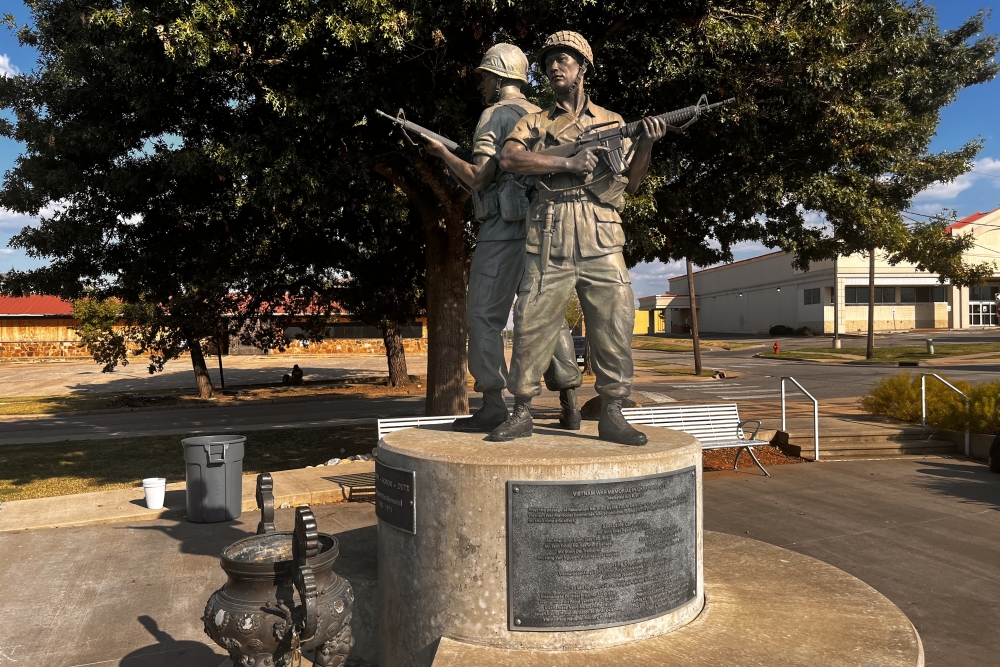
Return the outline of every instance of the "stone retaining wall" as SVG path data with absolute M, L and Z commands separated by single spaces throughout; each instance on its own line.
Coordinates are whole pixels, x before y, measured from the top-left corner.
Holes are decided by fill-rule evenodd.
M 328 354 L 332 355 L 341 354 L 373 354 L 382 355 L 386 354 L 384 343 L 381 339 L 329 339 L 319 342 L 293 341 L 283 353 L 276 350 L 269 351 L 273 355 Z M 403 338 L 403 345 L 405 353 L 427 353 L 427 338 Z
M 77 341 L 0 341 L 0 359 L 33 358 L 86 358 L 90 356 L 86 349 Z M 283 353 L 273 349 L 268 354 L 277 355 L 290 355 L 313 354 L 317 355 L 362 354 L 385 355 L 385 348 L 382 339 L 329 339 L 321 342 L 304 345 L 299 341 L 294 341 Z M 427 353 L 427 338 L 419 339 L 403 339 L 404 352 L 409 353 Z
M 0 341 L 0 358 L 86 358 L 90 356 L 85 348 L 77 341 Z

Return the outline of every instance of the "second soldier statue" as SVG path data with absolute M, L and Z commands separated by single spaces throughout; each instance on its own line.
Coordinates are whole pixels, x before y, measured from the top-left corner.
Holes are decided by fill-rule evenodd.
M 428 152 L 444 160 L 455 176 L 471 189 L 475 215 L 481 224 L 470 269 L 467 314 L 469 329 L 468 366 L 475 381 L 474 390 L 483 394 L 483 406 L 470 417 L 457 420 L 453 427 L 456 431 L 489 433 L 508 420 L 509 415 L 503 395 L 509 377 L 502 336 L 525 266 L 526 216 L 534 185 L 533 177 L 505 172 L 499 167 L 498 160 L 504 141 L 521 119 L 541 110 L 525 98 L 520 87 L 527 82 L 528 61 L 520 48 L 509 44 L 498 44 L 487 51 L 476 71 L 481 79 L 479 88 L 486 109 L 481 115 L 473 140 L 473 163 L 469 164 L 456 156 L 440 143 L 432 140 L 427 145 Z M 576 390 L 582 383 L 570 330 L 564 324 L 555 331 L 554 349 L 544 374 L 547 389 L 560 392 L 560 425 L 574 431 L 580 428 L 581 415 L 577 406 Z

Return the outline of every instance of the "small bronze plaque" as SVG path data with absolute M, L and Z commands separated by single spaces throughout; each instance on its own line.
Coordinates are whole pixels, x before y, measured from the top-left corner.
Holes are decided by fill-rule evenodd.
M 697 484 L 694 466 L 680 471 L 627 479 L 569 482 L 507 482 L 508 624 L 511 631 L 565 631 L 619 626 L 661 616 L 696 597 L 697 577 Z
M 415 511 L 415 472 L 391 467 L 380 463 L 376 458 L 375 465 L 375 485 L 376 515 L 378 519 L 395 528 L 412 534 L 416 534 Z

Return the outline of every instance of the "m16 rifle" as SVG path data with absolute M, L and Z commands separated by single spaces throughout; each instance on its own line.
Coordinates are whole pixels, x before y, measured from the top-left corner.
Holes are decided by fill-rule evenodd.
M 412 132 L 425 140 L 436 140 L 450 150 L 454 155 L 468 163 L 473 164 L 473 155 L 470 150 L 447 138 L 410 121 L 406 120 L 404 112 L 401 108 L 395 117 L 376 109 L 376 113 L 388 119 L 399 127 L 412 145 L 418 145 L 407 132 Z
M 624 139 L 635 139 L 642 132 L 642 121 L 635 121 L 622 127 L 618 126 L 602 129 L 615 123 L 604 123 L 594 126 L 577 138 L 574 142 L 558 145 L 539 151 L 539 154 L 570 158 L 585 149 L 601 147 L 606 150 L 599 155 L 615 174 L 622 174 L 628 169 L 631 156 L 624 153 Z M 717 108 L 734 102 L 736 98 L 729 98 L 720 102 L 709 104 L 704 94 L 695 105 L 668 112 L 654 117 L 663 120 L 674 133 L 681 133 L 697 121 L 702 114 Z

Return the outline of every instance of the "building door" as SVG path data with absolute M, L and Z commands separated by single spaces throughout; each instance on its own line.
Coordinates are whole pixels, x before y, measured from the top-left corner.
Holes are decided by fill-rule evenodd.
M 988 286 L 977 286 L 969 288 L 969 326 L 998 326 L 997 311 L 997 295 L 1000 291 L 1000 287 L 987 285 Z

